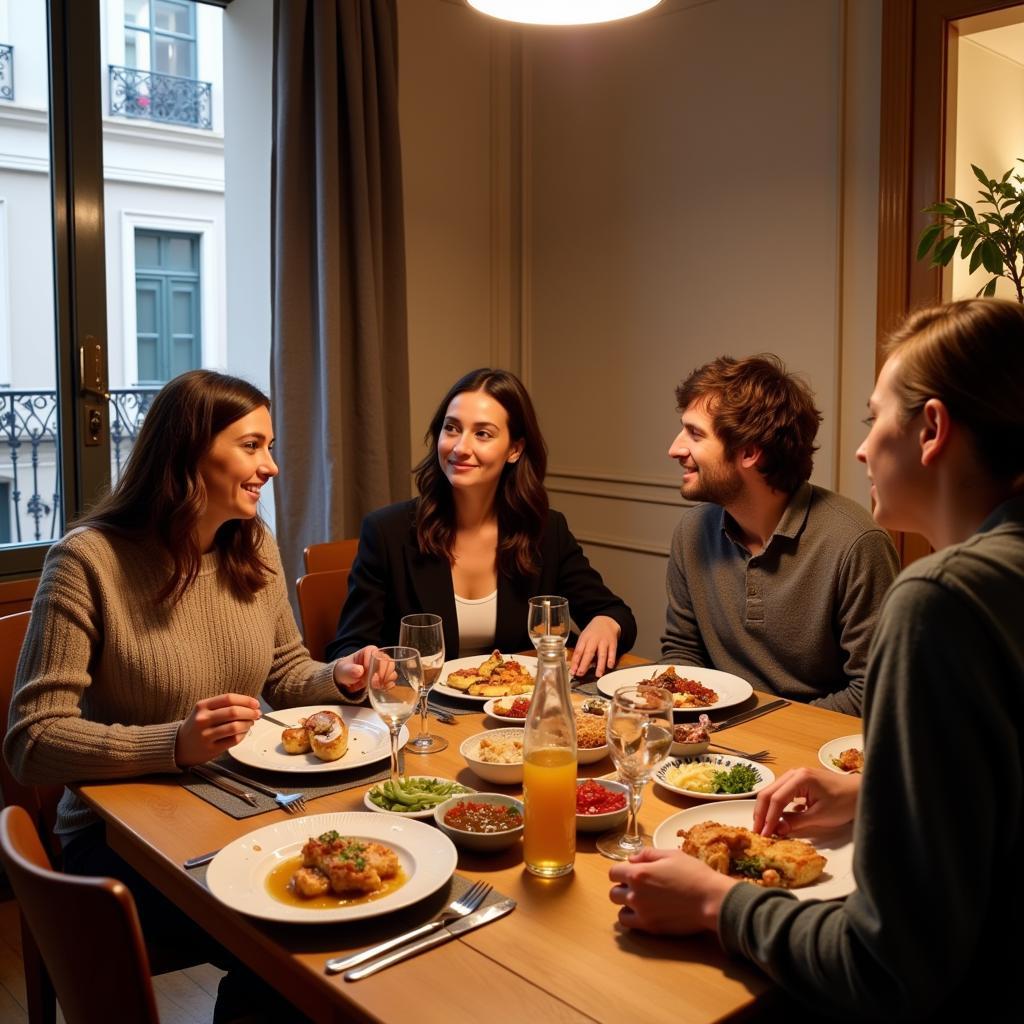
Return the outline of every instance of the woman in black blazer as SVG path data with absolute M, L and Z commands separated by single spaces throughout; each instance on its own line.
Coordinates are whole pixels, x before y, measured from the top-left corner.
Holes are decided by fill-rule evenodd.
M 369 644 L 396 645 L 402 615 L 428 611 L 442 616 L 448 657 L 498 650 L 509 652 L 530 648 L 526 618 L 529 596 L 554 593 L 568 598 L 573 621 L 581 627 L 571 667 L 574 674 L 584 674 L 593 663 L 598 675 L 614 666 L 618 654 L 629 650 L 636 638 L 636 624 L 629 607 L 609 590 L 587 560 L 560 513 L 549 509 L 543 482 L 548 456 L 531 401 L 520 380 L 505 370 L 478 369 L 455 383 L 438 407 L 427 434 L 430 451 L 415 470 L 419 498 L 383 508 L 367 516 L 362 525 L 358 553 L 349 578 L 349 592 L 328 657 L 335 658 Z

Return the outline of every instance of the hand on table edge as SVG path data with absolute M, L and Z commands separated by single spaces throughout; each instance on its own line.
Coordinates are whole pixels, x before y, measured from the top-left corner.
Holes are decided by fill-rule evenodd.
M 595 615 L 581 633 L 574 648 L 570 669 L 573 676 L 583 676 L 594 662 L 595 674 L 599 677 L 613 668 L 616 662 L 618 640 L 621 634 L 621 625 L 611 617 L 603 615 Z
M 260 716 L 259 703 L 255 698 L 236 693 L 226 693 L 198 701 L 191 712 L 180 724 L 175 738 L 174 759 L 179 768 L 186 768 L 209 761 L 244 739 L 252 725 Z
M 645 848 L 626 862 L 613 864 L 608 876 L 615 884 L 608 894 L 611 902 L 621 907 L 618 917 L 619 923 L 627 928 L 658 934 L 686 935 L 702 931 L 717 931 L 720 908 L 725 895 L 738 881 L 717 872 L 696 858 L 677 850 Z
M 861 775 L 843 775 L 820 768 L 811 769 L 802 767 L 789 770 L 757 793 L 752 830 L 766 836 L 776 835 L 787 836 L 840 826 L 853 820 L 856 814 Z M 794 811 L 784 809 L 795 800 L 803 801 Z

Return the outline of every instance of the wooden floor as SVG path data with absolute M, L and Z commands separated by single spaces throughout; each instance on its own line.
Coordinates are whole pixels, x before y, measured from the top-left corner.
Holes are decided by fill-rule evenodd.
M 206 964 L 183 971 L 153 977 L 153 983 L 161 1024 L 208 1024 L 212 1019 L 217 986 L 224 973 L 211 965 Z M 28 1024 L 21 952 L 20 924 L 16 904 L 7 893 L 0 893 L 0 1023 L 5 1024 Z M 58 1012 L 58 1021 L 63 1022 L 63 1016 Z

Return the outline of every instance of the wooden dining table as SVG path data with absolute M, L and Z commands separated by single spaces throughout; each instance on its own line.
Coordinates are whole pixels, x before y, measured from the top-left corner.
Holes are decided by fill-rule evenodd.
M 79 792 L 105 822 L 110 845 L 208 932 L 315 1021 L 350 1020 L 409 1021 L 428 1007 L 449 1020 L 523 1021 L 704 1022 L 735 1018 L 769 1005 L 775 993 L 771 981 L 751 964 L 725 955 L 715 936 L 657 937 L 622 929 L 608 894 L 610 861 L 596 852 L 594 836 L 579 834 L 574 873 L 548 881 L 525 872 L 520 846 L 498 855 L 459 853 L 458 872 L 466 878 L 483 879 L 518 902 L 515 911 L 496 922 L 356 983 L 324 973 L 325 958 L 350 952 L 401 929 L 399 915 L 343 924 L 278 924 L 252 918 L 225 907 L 183 863 L 186 859 L 221 847 L 255 829 L 286 817 L 282 809 L 238 821 L 186 790 L 176 777 L 165 776 L 79 786 Z M 817 764 L 817 751 L 824 742 L 860 731 L 860 719 L 796 703 L 721 733 L 722 742 L 744 750 L 770 750 L 773 772 Z M 449 740 L 445 752 L 405 758 L 408 773 L 450 777 L 479 790 L 520 794 L 518 787 L 497 787 L 476 778 L 459 754 L 459 744 L 467 737 L 497 723 L 477 713 L 457 717 L 451 726 L 431 720 L 432 729 Z M 648 833 L 673 813 L 699 803 L 648 784 L 639 817 Z M 317 799 L 307 813 L 363 810 L 364 786 Z M 613 768 L 608 760 L 580 768 L 580 775 L 599 776 Z M 741 708 L 771 699 L 759 692 Z M 642 663 L 630 657 L 622 665 Z

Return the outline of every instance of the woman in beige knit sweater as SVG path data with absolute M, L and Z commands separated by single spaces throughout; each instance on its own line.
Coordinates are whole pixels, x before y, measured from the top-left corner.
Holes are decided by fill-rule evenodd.
M 275 707 L 359 700 L 371 647 L 327 665 L 311 660 L 295 627 L 277 548 L 258 516 L 259 491 L 278 471 L 272 455 L 273 432 L 267 397 L 245 381 L 208 371 L 191 371 L 171 381 L 154 399 L 122 477 L 111 494 L 48 552 L 17 672 L 4 754 L 15 775 L 28 784 L 61 783 L 175 772 L 210 759 L 242 740 L 259 715 L 259 694 Z M 68 789 L 58 808 L 57 833 L 63 838 L 66 870 L 120 876 L 135 893 L 145 926 L 154 924 L 146 904 L 158 897 L 109 851 L 93 813 Z M 156 925 L 162 929 L 172 908 L 159 904 Z

